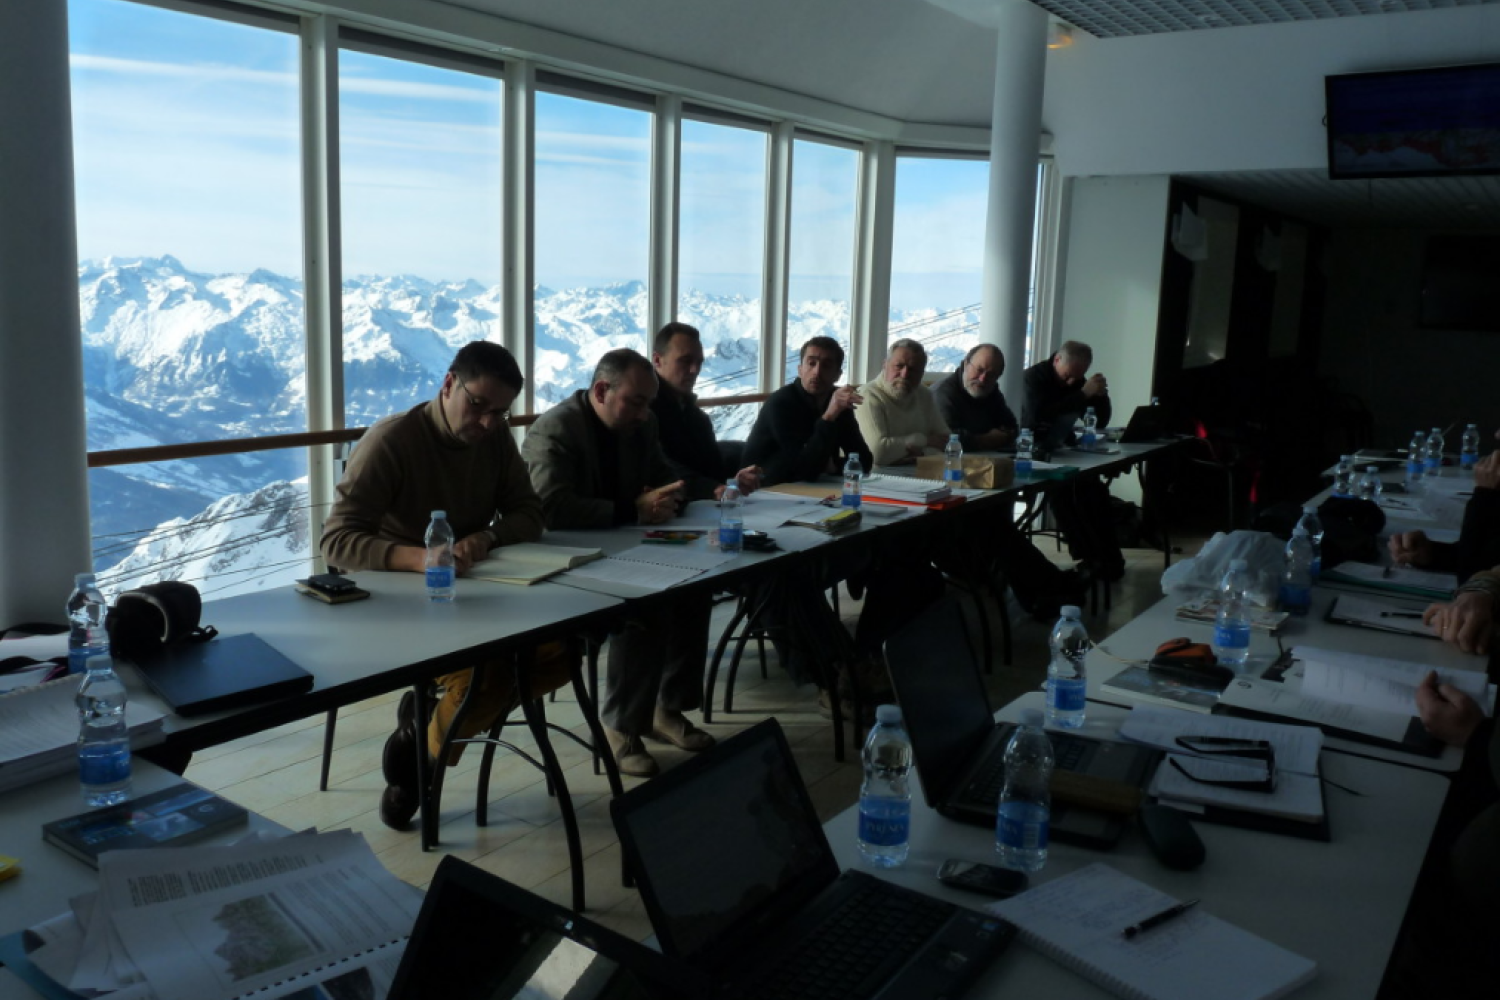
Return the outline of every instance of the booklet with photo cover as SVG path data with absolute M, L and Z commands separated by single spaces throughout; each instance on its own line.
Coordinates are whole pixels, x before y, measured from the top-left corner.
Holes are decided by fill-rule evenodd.
M 193 784 L 184 782 L 116 806 L 93 810 L 48 823 L 43 826 L 43 840 L 97 868 L 99 854 L 109 850 L 181 846 L 247 822 L 247 810 Z

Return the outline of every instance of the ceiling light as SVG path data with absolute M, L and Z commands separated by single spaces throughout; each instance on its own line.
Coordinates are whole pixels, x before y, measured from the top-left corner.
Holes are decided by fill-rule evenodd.
M 1048 49 L 1061 49 L 1073 45 L 1073 30 L 1072 26 L 1062 22 L 1055 21 L 1050 24 L 1047 45 Z

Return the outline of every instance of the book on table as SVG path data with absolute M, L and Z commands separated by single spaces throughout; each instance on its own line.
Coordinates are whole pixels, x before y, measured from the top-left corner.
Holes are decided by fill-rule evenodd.
M 1175 907 L 1179 901 L 1147 884 L 1097 862 L 988 907 L 988 911 L 1016 925 L 1023 942 L 1116 995 L 1134 1000 L 1275 1000 L 1313 979 L 1317 963 L 1212 915 L 1208 903 L 1193 906 L 1154 927 L 1128 937 L 1125 930 Z
M 1104 682 L 1102 686 L 1104 695 L 1114 695 L 1132 702 L 1142 702 L 1209 714 L 1218 703 L 1225 686 L 1224 682 L 1202 672 L 1178 671 L 1164 671 L 1142 666 L 1130 666 Z
M 247 822 L 247 810 L 193 784 L 184 782 L 143 797 L 131 799 L 119 805 L 85 812 L 45 824 L 42 829 L 44 840 L 97 869 L 99 855 L 108 850 L 181 846 Z
M 1175 609 L 1175 617 L 1180 620 L 1211 624 L 1216 624 L 1220 601 L 1216 595 L 1206 595 L 1186 601 Z M 1248 609 L 1253 631 L 1269 634 L 1276 633 L 1291 615 L 1287 612 L 1253 606 Z
M 468 578 L 517 585 L 530 585 L 603 557 L 602 549 L 560 546 L 538 543 L 520 543 L 492 549 L 489 558 L 474 564 L 467 574 Z
M 952 490 L 946 483 L 928 479 L 895 475 L 882 472 L 869 477 L 862 483 L 862 493 L 867 498 L 878 500 L 890 500 L 913 503 L 929 504 L 944 500 L 952 495 Z
M 0 695 L 0 792 L 77 769 L 78 712 L 75 699 L 82 679 L 81 675 L 69 675 L 46 683 L 18 689 Z M 132 748 L 140 749 L 162 741 L 163 715 L 139 700 L 128 700 L 126 708 L 126 721 Z

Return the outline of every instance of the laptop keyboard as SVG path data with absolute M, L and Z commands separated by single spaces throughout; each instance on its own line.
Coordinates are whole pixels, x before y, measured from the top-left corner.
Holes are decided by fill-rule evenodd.
M 963 798 L 967 801 L 990 802 L 998 804 L 1005 777 L 1003 752 L 997 752 L 991 756 L 983 769 L 977 773 L 965 791 Z M 1056 770 L 1063 771 L 1076 770 L 1089 746 L 1084 740 L 1070 739 L 1050 733 L 1056 759 Z
M 892 892 L 890 886 L 857 888 L 765 976 L 743 995 L 779 1000 L 783 998 L 829 999 L 870 997 L 902 965 L 918 951 L 954 911 L 949 903 L 910 892 Z

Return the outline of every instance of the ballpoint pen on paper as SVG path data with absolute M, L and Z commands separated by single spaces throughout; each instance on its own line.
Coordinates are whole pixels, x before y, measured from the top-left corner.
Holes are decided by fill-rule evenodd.
M 1122 933 L 1125 938 L 1132 939 L 1141 933 L 1161 925 L 1183 914 L 1199 903 L 1199 899 L 1193 899 L 1173 906 L 1165 910 L 1145 918 L 1137 923 L 1126 928 Z

